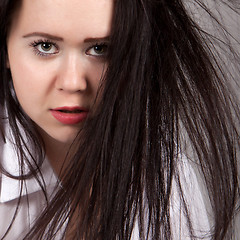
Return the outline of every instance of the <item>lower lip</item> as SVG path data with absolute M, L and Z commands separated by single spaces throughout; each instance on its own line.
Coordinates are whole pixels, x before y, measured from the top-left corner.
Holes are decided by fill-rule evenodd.
M 51 110 L 51 113 L 54 118 L 63 124 L 70 125 L 78 124 L 79 123 L 83 121 L 87 118 L 88 113 L 89 112 L 85 111 L 78 113 L 67 113 L 55 110 Z

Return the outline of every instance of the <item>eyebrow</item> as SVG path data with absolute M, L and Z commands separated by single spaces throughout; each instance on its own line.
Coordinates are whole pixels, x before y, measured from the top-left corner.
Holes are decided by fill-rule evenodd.
M 25 38 L 38 36 L 47 38 L 52 40 L 59 41 L 63 41 L 65 40 L 61 37 L 60 37 L 46 33 L 40 32 L 33 32 L 28 34 L 27 34 L 22 37 Z M 84 42 L 87 43 L 102 41 L 109 41 L 109 36 L 105 37 L 97 38 L 88 38 L 84 39 Z
M 107 37 L 99 38 L 88 38 L 83 41 L 86 43 L 98 42 L 99 40 L 99 42 L 108 41 L 110 40 L 110 38 L 108 35 Z
M 25 38 L 37 36 L 44 37 L 52 40 L 59 41 L 63 41 L 63 38 L 56 36 L 46 33 L 40 32 L 32 32 L 34 33 L 30 33 L 23 36 L 23 38 Z

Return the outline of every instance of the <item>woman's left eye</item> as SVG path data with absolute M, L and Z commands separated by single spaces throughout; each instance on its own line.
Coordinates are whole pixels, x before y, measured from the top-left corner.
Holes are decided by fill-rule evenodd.
M 34 51 L 35 51 L 37 55 L 43 56 L 47 56 L 51 55 L 56 54 L 60 51 L 59 50 L 55 43 L 54 43 L 47 41 L 37 41 L 39 42 L 35 42 L 31 43 L 31 45 L 34 49 Z
M 95 44 L 95 45 L 90 47 L 86 52 L 87 55 L 98 57 L 102 57 L 103 58 L 107 56 L 108 50 L 108 45 L 106 43 L 102 43 L 100 44 Z

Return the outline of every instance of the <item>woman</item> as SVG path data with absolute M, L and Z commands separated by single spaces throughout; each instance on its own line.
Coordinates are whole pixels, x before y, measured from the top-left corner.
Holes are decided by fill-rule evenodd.
M 187 239 L 205 238 L 210 239 L 230 239 L 233 230 L 232 226 L 237 200 L 238 180 L 237 163 L 238 137 L 237 108 L 227 86 L 228 80 L 209 40 L 209 36 L 192 20 L 190 10 L 180 0 L 154 1 L 60 0 L 18 1 L 6 0 L 0 2 L 0 37 L 1 59 L 0 65 L 1 81 L 2 131 L 1 196 L 0 215 L 2 220 L 0 232 L 2 239 Z M 213 20 L 213 15 L 201 2 L 197 2 Z

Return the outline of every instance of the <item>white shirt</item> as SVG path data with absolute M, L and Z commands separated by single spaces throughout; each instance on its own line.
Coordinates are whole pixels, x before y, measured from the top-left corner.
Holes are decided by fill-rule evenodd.
M 19 204 L 19 209 L 10 231 L 4 239 L 9 240 L 21 240 L 28 231 L 36 218 L 40 215 L 46 204 L 46 200 L 41 188 L 39 184 L 35 178 L 31 178 L 25 181 L 21 190 L 21 181 L 9 177 L 0 173 L 0 238 L 1 240 L 10 225 L 18 205 L 19 197 L 21 191 L 22 197 Z M 14 176 L 19 176 L 19 166 L 17 154 L 15 150 L 15 147 L 11 140 L 11 135 L 7 127 L 5 127 L 6 133 L 6 144 L 1 137 L 0 142 L 0 159 L 1 163 L 5 170 Z M 45 183 L 47 192 L 50 197 L 58 183 L 57 179 L 48 161 L 45 160 L 41 168 L 41 172 Z M 42 179 L 41 181 L 43 185 L 44 184 Z
M 41 213 L 46 203 L 44 195 L 38 182 L 33 178 L 25 181 L 22 191 L 22 196 L 17 214 L 12 226 L 5 239 L 8 240 L 21 240 L 31 227 L 34 221 Z M 200 189 L 196 176 L 189 163 L 183 160 L 182 168 L 179 170 L 182 183 L 183 183 L 183 191 L 186 198 L 193 222 L 193 226 L 196 234 L 203 236 L 210 229 L 209 224 L 208 216 Z M 2 238 L 10 225 L 18 204 L 18 199 L 21 189 L 20 181 L 11 178 L 1 173 L 0 178 L 0 239 Z M 176 182 L 173 183 L 170 214 L 173 231 L 174 240 L 185 240 L 190 239 L 186 220 L 184 216 L 177 188 Z M 13 175 L 17 176 L 19 171 L 19 167 L 17 155 L 9 133 L 7 135 L 5 144 L 1 138 L 0 141 L 0 161 L 6 170 Z M 41 169 L 42 174 L 47 187 L 48 194 L 51 195 L 57 184 L 57 178 L 47 160 L 45 160 Z M 138 225 L 136 222 L 131 240 L 139 240 Z

